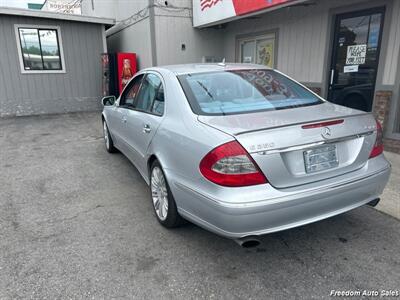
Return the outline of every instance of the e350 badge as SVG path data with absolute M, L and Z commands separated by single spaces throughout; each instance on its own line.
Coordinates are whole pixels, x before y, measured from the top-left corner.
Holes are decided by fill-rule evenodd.
M 249 147 L 250 151 L 261 151 L 273 148 L 275 147 L 275 143 L 271 142 L 272 143 L 266 143 L 254 145 L 252 145 Z

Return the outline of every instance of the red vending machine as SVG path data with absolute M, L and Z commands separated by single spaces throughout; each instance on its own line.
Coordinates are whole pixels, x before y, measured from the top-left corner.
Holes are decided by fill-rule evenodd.
M 122 52 L 109 54 L 110 53 L 103 53 L 102 56 L 103 82 L 103 96 L 112 95 L 118 97 L 127 83 L 134 75 L 137 71 L 136 53 L 123 53 Z

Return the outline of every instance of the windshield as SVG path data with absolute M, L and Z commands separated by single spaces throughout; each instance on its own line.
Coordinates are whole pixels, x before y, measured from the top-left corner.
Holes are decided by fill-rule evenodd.
M 284 109 L 313 105 L 322 103 L 322 100 L 298 84 L 277 72 L 272 70 L 256 69 L 249 70 L 236 70 L 201 73 L 183 75 L 178 77 L 188 99 L 193 111 L 197 114 L 204 115 L 219 115 L 243 113 L 261 111 Z

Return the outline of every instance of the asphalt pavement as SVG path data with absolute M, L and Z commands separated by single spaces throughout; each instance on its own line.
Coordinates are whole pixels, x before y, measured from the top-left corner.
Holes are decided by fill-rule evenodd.
M 0 299 L 36 298 L 41 299 L 80 299 L 84 298 L 103 299 L 254 299 L 329 298 L 332 290 L 400 290 L 400 221 L 370 207 L 364 207 L 330 219 L 295 229 L 263 236 L 259 248 L 243 249 L 230 240 L 217 236 L 191 224 L 170 231 L 159 225 L 153 213 L 148 188 L 133 165 L 122 154 L 109 154 L 104 150 L 99 113 L 78 114 L 0 119 Z

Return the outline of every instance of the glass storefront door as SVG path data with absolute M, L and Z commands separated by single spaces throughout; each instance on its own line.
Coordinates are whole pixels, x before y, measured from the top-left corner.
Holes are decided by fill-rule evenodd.
M 368 10 L 342 14 L 336 17 L 332 59 L 331 67 L 329 77 L 329 87 L 328 100 L 334 103 L 366 111 L 371 111 L 374 95 L 376 77 L 378 65 L 384 14 L 384 8 L 377 8 Z

